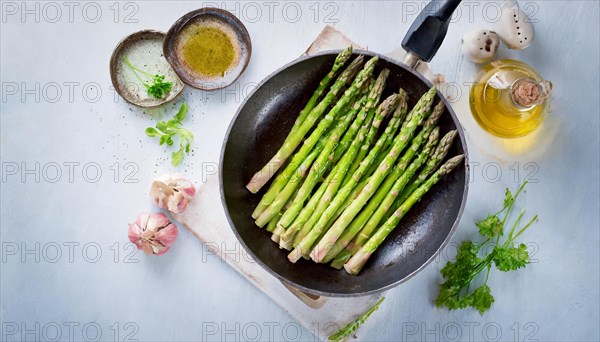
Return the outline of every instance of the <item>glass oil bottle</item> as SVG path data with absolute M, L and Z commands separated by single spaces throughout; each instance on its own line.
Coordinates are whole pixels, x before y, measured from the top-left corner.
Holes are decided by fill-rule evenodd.
M 505 59 L 492 62 L 482 68 L 470 90 L 470 106 L 472 114 L 482 128 L 499 137 L 510 138 L 520 137 L 529 134 L 539 127 L 547 113 L 549 105 L 549 96 L 552 90 L 552 83 L 543 79 L 539 73 L 527 64 L 512 59 Z

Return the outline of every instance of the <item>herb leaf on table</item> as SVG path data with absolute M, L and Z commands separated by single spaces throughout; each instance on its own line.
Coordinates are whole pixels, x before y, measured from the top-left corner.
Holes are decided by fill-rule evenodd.
M 173 83 L 171 82 L 164 82 L 166 76 L 157 74 L 151 74 L 139 68 L 134 66 L 126 56 L 123 56 L 123 60 L 130 69 L 134 74 L 135 76 L 142 84 L 146 88 L 149 95 L 157 99 L 161 99 L 172 89 Z M 151 81 L 151 83 L 142 79 L 141 74 Z
M 183 127 L 182 121 L 185 119 L 188 111 L 188 105 L 184 102 L 183 102 L 174 117 L 167 121 L 158 121 L 155 127 L 148 127 L 145 131 L 149 137 L 158 137 L 160 146 L 161 145 L 173 146 L 174 142 L 173 138 L 177 136 L 179 137 L 179 150 L 172 152 L 172 165 L 175 166 L 179 165 L 183 160 L 185 154 L 189 153 L 191 144 L 194 138 L 193 133 Z
M 521 211 L 504 242 L 500 243 L 508 217 L 517 198 L 527 183 L 526 180 L 514 194 L 507 188 L 505 194 L 503 209 L 494 214 L 490 214 L 484 219 L 476 223 L 480 234 L 486 239 L 478 244 L 471 241 L 463 241 L 459 247 L 454 262 L 450 261 L 442 268 L 441 274 L 445 281 L 440 286 L 439 293 L 435 303 L 437 307 L 445 307 L 450 310 L 463 309 L 469 307 L 475 308 L 482 314 L 489 309 L 495 300 L 488 285 L 489 275 L 493 266 L 503 272 L 513 271 L 527 266 L 530 261 L 527 246 L 522 243 L 518 244 L 514 241 L 537 220 L 538 216 L 534 216 L 530 221 L 517 231 L 520 222 L 525 213 L 525 209 Z M 484 283 L 470 291 L 476 278 L 483 270 L 487 270 Z M 484 251 L 492 250 L 488 254 L 482 255 Z

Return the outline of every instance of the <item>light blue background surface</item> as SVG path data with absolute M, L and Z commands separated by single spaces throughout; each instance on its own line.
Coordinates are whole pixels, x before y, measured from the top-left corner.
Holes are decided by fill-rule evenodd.
M 56 7 L 26 2 L 25 6 L 36 13 L 23 15 L 21 2 L 2 1 L 1 68 L 2 87 L 1 136 L 2 184 L 1 190 L 1 340 L 40 339 L 82 339 L 123 340 L 128 337 L 141 340 L 313 340 L 310 331 L 301 329 L 284 311 L 182 229 L 174 248 L 164 257 L 147 257 L 127 244 L 127 225 L 140 212 L 154 210 L 148 195 L 149 182 L 157 174 L 173 170 L 166 151 L 142 132 L 154 122 L 147 114 L 124 103 L 112 92 L 107 65 L 114 45 L 126 34 L 148 28 L 163 30 L 188 11 L 202 6 L 201 2 L 157 1 L 76 3 L 70 18 L 68 6 L 58 3 L 62 16 L 56 17 Z M 447 90 L 468 137 L 472 174 L 468 202 L 457 233 L 441 258 L 402 286 L 388 292 L 386 302 L 364 327 L 365 340 L 487 340 L 532 341 L 599 340 L 599 59 L 599 3 L 595 1 L 540 1 L 520 3 L 535 20 L 536 37 L 531 47 L 522 51 L 501 50 L 499 55 L 528 62 L 554 83 L 552 110 L 542 129 L 526 139 L 505 142 L 490 137 L 475 124 L 468 109 L 468 86 L 478 69 L 460 54 L 460 37 L 471 28 L 492 28 L 497 6 L 478 2 L 464 3 L 431 67 L 457 86 Z M 374 51 L 385 52 L 396 49 L 423 2 L 300 2 L 222 3 L 225 8 L 234 11 L 248 27 L 254 45 L 250 66 L 234 86 L 210 94 L 188 89 L 183 94 L 192 111 L 187 124 L 196 134 L 194 153 L 178 171 L 199 182 L 218 162 L 222 137 L 241 100 L 266 75 L 302 54 L 328 21 L 354 41 Z M 483 317 L 471 310 L 448 312 L 432 306 L 440 280 L 439 271 L 461 240 L 475 237 L 474 222 L 500 206 L 504 187 L 516 188 L 527 175 L 533 180 L 518 206 L 527 208 L 526 218 L 538 212 L 541 220 L 521 238 L 531 246 L 536 263 L 511 274 L 492 273 L 491 286 L 497 302 Z M 67 163 L 76 163 L 71 183 Z M 69 82 L 75 82 L 73 96 L 69 99 Z M 57 165 L 62 174 L 55 184 Z M 96 183 L 96 168 L 102 171 Z

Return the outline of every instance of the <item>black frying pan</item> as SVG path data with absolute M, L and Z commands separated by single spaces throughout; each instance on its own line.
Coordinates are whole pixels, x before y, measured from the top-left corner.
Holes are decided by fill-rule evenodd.
M 227 132 L 222 150 L 220 174 L 222 197 L 228 218 L 235 234 L 241 243 L 260 265 L 283 281 L 310 294 L 330 296 L 357 296 L 378 292 L 392 287 L 406 280 L 426 266 L 449 240 L 460 218 L 467 195 L 468 175 L 465 162 L 431 189 L 407 215 L 374 254 L 358 275 L 349 275 L 343 270 L 336 270 L 326 265 L 318 264 L 302 259 L 294 264 L 287 260 L 288 251 L 280 249 L 270 238 L 271 234 L 256 226 L 251 215 L 268 186 L 255 195 L 251 193 L 244 187 L 258 169 L 267 163 L 280 147 L 291 128 L 298 114 L 308 100 L 321 79 L 330 69 L 336 56 L 341 51 L 331 51 L 312 56 L 303 57 L 281 68 L 265 79 L 245 101 L 240 107 Z M 430 60 L 443 40 L 450 17 L 460 0 L 450 0 L 429 3 L 418 21 L 414 23 L 402 45 L 409 51 L 409 60 Z M 383 97 L 390 95 L 401 87 L 409 93 L 409 109 L 433 85 L 407 65 L 381 55 L 374 76 L 385 67 L 391 70 Z M 439 122 L 442 134 L 453 129 L 458 129 L 460 139 L 456 139 L 449 155 L 468 154 L 462 129 L 448 102 L 438 93 L 436 101 L 445 101 L 446 111 Z M 375 56 L 373 52 L 361 51 L 357 54 Z

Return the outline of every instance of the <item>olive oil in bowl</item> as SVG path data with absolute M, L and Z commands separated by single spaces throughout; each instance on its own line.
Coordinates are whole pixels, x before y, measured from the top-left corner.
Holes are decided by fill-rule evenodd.
M 208 26 L 196 24 L 189 28 L 190 32 L 182 47 L 183 57 L 184 61 L 190 69 L 209 78 L 219 77 L 223 77 L 236 60 L 238 54 L 230 37 L 225 31 L 215 26 Z
M 207 90 L 213 90 L 223 88 L 233 83 L 244 71 L 249 63 L 252 49 L 249 33 L 241 22 L 230 12 L 216 8 L 206 7 L 187 13 L 174 23 L 167 33 L 163 48 L 165 56 L 181 80 L 186 84 L 198 89 Z

